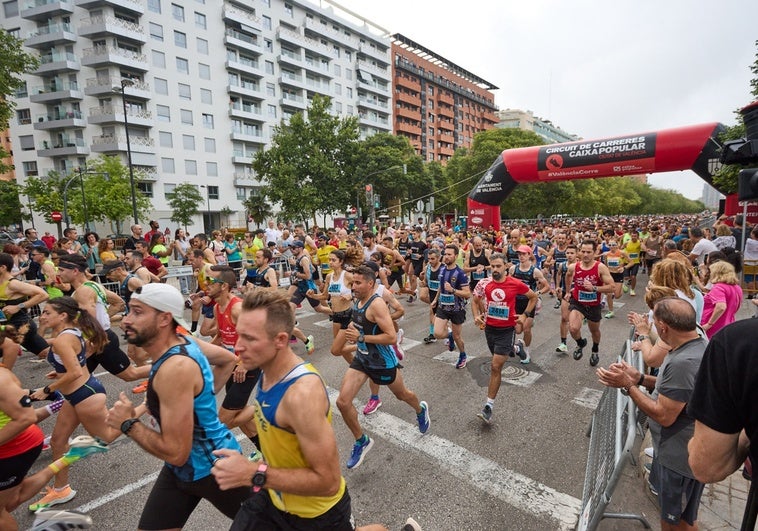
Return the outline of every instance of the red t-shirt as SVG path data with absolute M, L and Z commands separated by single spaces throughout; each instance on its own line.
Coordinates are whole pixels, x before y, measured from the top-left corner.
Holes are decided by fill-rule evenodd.
M 158 275 L 161 268 L 163 264 L 157 259 L 151 256 L 145 256 L 142 261 L 142 265 L 148 269 L 153 275 Z
M 571 297 L 585 306 L 596 306 L 601 304 L 601 298 L 599 293 L 595 291 L 586 291 L 583 285 L 586 278 L 592 285 L 598 287 L 604 285 L 599 273 L 599 262 L 595 261 L 589 270 L 582 269 L 580 261 L 576 263 L 571 294 Z
M 485 307 L 485 324 L 497 328 L 505 328 L 514 327 L 517 321 L 516 308 L 516 295 L 524 295 L 529 292 L 529 287 L 518 279 L 508 276 L 500 282 L 496 282 L 490 276 L 478 282 L 473 294 L 477 297 L 483 299 Z
M 242 302 L 241 298 L 234 296 L 230 298 L 230 299 L 224 311 L 221 313 L 218 303 L 214 303 L 214 314 L 216 317 L 218 328 L 222 344 L 226 348 L 233 348 L 237 341 L 238 337 L 235 325 L 231 317 L 231 312 L 234 305 Z

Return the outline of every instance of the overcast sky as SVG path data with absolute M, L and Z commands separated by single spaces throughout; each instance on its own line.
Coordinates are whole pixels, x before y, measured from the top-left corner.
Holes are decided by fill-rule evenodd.
M 637 133 L 708 122 L 735 123 L 733 110 L 750 103 L 750 67 L 756 59 L 758 32 L 758 0 L 711 2 L 700 0 L 638 0 L 634 2 L 574 0 L 570 1 L 524 0 L 517 1 L 471 0 L 336 0 L 340 4 L 393 33 L 400 33 L 500 88 L 494 92 L 498 107 L 529 110 L 567 131 L 588 139 Z M 691 171 L 652 175 L 651 185 L 677 190 L 693 200 L 701 197 L 703 181 Z

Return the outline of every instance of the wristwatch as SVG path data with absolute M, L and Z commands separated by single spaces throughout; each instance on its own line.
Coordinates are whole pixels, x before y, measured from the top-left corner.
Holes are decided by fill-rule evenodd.
M 637 337 L 637 341 L 643 341 L 650 338 L 649 337 L 648 335 L 640 335 Z
M 121 427 L 120 425 L 120 430 L 123 434 L 128 436 L 130 431 L 133 427 L 133 425 L 139 422 L 140 421 L 136 418 L 131 418 L 122 422 Z
M 43 392 L 48 395 L 52 393 L 53 392 L 48 385 L 43 388 Z
M 619 389 L 622 395 L 627 396 L 629 396 L 629 393 L 630 387 L 623 387 Z
M 361 343 L 365 342 L 365 335 L 363 331 L 361 331 L 357 339 L 357 342 Z
M 265 484 L 266 480 L 266 473 L 268 466 L 266 463 L 261 462 L 252 478 L 253 490 L 254 494 L 258 492 L 262 489 Z

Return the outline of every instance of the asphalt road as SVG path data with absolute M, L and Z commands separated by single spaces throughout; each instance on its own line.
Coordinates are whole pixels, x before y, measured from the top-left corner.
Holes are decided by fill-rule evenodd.
M 589 364 L 589 346 L 580 362 L 554 352 L 559 342 L 559 311 L 553 309 L 554 298 L 544 297 L 544 306 L 536 322 L 529 366 L 513 361 L 507 362 L 491 425 L 486 425 L 476 416 L 485 401 L 490 359 L 483 333 L 473 325 L 470 314 L 463 333 L 469 360 L 467 368 L 455 370 L 456 353 L 451 355 L 442 341 L 427 346 L 420 341 L 428 332 L 428 306 L 420 302 L 405 305 L 407 313 L 401 323 L 406 338 L 403 345 L 407 353 L 403 373 L 407 386 L 429 403 L 432 425 L 424 437 L 418 431 L 413 410 L 382 390 L 383 407 L 374 415 L 360 418 L 368 434 L 376 441 L 361 467 L 348 472 L 344 465 L 354 442 L 335 407 L 334 425 L 357 525 L 378 522 L 397 530 L 411 515 L 427 530 L 537 530 L 570 529 L 575 525 L 581 502 L 588 446 L 585 430 L 602 387 Z M 161 463 L 124 436 L 113 443 L 109 452 L 75 464 L 70 474 L 72 487 L 79 492 L 74 500 L 60 507 L 84 510 L 94 518 L 96 530 L 133 530 Z M 316 337 L 317 347 L 312 359 L 324 377 L 335 400 L 346 365 L 342 358 L 333 358 L 327 350 L 331 340 L 330 322 L 306 309 L 297 311 L 301 329 Z M 601 364 L 606 365 L 616 358 L 630 329 L 625 316 L 629 310 L 642 311 L 644 287 L 638 286 L 638 297 L 623 296 L 616 318 L 602 321 Z M 655 509 L 631 466 L 625 472 L 611 507 L 617 510 L 644 513 L 656 525 Z M 185 528 L 193 530 L 226 530 L 231 522 L 203 501 Z M 18 361 L 16 372 L 28 386 L 42 386 L 48 367 L 25 354 Z M 98 374 L 108 391 L 110 405 L 120 391 L 133 387 L 106 373 Z M 601 529 L 635 529 L 638 523 L 605 520 Z M 23 507 L 14 513 L 23 529 L 29 526 L 33 517 Z M 369 394 L 366 386 L 357 397 L 361 409 Z M 45 451 L 36 466 L 49 464 L 50 454 Z M 45 421 L 42 428 L 50 434 L 52 421 Z M 244 450 L 251 448 L 248 439 L 241 437 Z M 304 355 L 302 344 L 296 348 Z M 569 339 L 570 352 L 575 344 Z

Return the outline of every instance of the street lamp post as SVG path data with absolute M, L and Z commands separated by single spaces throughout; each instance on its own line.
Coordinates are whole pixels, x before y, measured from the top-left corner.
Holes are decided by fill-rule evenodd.
M 374 231 L 375 215 L 375 209 L 374 196 L 375 192 L 373 184 L 366 184 L 365 188 L 368 196 L 369 196 L 370 205 L 369 212 L 370 230 Z M 402 168 L 404 174 L 407 174 L 407 167 L 404 163 L 403 165 L 397 165 L 376 171 L 364 176 L 364 179 L 382 173 L 395 169 Z
M 207 223 L 207 227 L 205 227 L 207 233 L 210 234 L 211 222 L 210 196 L 209 186 L 204 185 L 199 185 L 206 190 L 206 194 L 207 208 L 206 213 Z
M 130 140 L 130 136 L 128 126 L 127 109 L 125 97 L 125 88 L 134 84 L 132 80 L 128 78 L 121 78 L 120 90 L 121 94 L 124 118 L 124 123 L 127 147 L 127 158 L 129 173 L 130 188 L 133 218 L 135 226 L 139 223 L 136 202 L 136 195 L 131 151 Z

